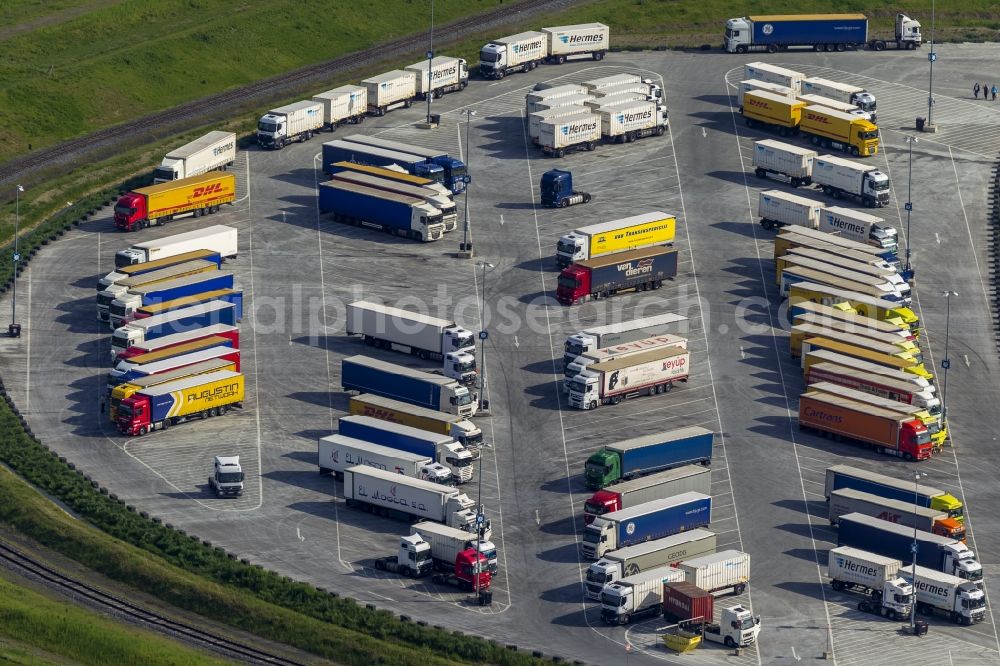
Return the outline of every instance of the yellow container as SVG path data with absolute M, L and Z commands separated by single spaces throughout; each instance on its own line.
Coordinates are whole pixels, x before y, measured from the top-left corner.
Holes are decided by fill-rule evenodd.
M 690 652 L 697 648 L 701 643 L 702 639 L 700 635 L 688 632 L 679 629 L 676 633 L 669 633 L 662 636 L 663 642 L 667 648 L 678 653 L 685 653 Z
M 795 128 L 799 125 L 803 110 L 808 105 L 791 97 L 780 95 L 766 91 L 759 90 L 748 92 L 744 96 L 742 114 L 747 119 L 788 128 Z
M 812 136 L 824 138 L 850 147 L 850 152 L 856 156 L 872 156 L 877 154 L 879 142 L 877 126 L 868 121 L 853 115 L 818 105 L 810 105 L 801 114 L 801 131 Z

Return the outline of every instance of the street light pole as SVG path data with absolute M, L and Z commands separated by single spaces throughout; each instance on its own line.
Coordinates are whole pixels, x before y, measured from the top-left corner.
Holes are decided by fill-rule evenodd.
M 912 209 L 912 200 L 911 196 L 912 188 L 912 148 L 913 144 L 918 142 L 917 138 L 913 136 L 906 136 L 905 140 L 908 145 L 909 157 L 907 201 L 905 205 L 905 209 L 907 213 L 906 226 L 906 236 L 905 265 L 904 272 L 909 280 L 911 268 L 911 242 L 910 237 L 911 231 L 910 220 Z
M 914 539 L 911 547 L 912 555 L 911 586 L 915 591 L 916 579 L 915 570 L 917 559 L 918 547 L 918 534 L 917 525 L 918 521 L 914 519 Z M 919 479 L 925 474 L 919 472 L 915 472 L 914 477 L 914 515 L 916 518 L 918 503 Z M 911 601 L 910 624 L 910 633 L 914 635 L 915 622 L 916 598 L 915 600 L 915 593 Z
M 465 189 L 465 217 L 463 237 L 463 242 L 460 249 L 464 252 L 468 253 L 468 257 L 472 258 L 472 245 L 469 241 L 469 236 L 470 232 L 469 225 L 469 198 L 470 194 L 468 185 Z M 471 109 L 466 109 L 467 123 L 465 156 L 467 170 L 470 164 L 470 152 L 471 148 L 470 139 L 471 117 L 476 115 L 475 111 Z
M 14 336 L 16 319 L 16 284 L 18 263 L 20 259 L 19 250 L 19 194 L 25 190 L 19 183 L 15 190 L 15 232 L 14 241 L 13 264 L 14 271 L 12 279 L 12 305 L 11 324 L 9 334 Z
M 950 298 L 953 296 L 959 296 L 957 292 L 949 290 L 942 293 L 946 298 L 946 331 L 944 359 L 942 361 L 941 365 L 944 372 L 942 390 L 942 411 L 941 415 L 942 427 L 945 427 L 947 422 L 947 384 L 948 370 L 950 367 L 949 350 L 950 332 Z
M 928 56 L 930 65 L 929 74 L 928 114 L 927 119 L 927 123 L 929 131 L 934 131 L 933 116 L 933 108 L 934 104 L 933 93 L 933 65 L 936 59 L 934 35 L 935 35 L 935 2 L 932 0 L 931 46 L 931 50 Z
M 480 388 L 478 404 L 478 411 L 482 411 L 484 407 L 484 397 L 486 389 L 486 371 L 485 352 L 486 342 L 488 338 L 485 321 L 485 299 L 486 275 L 488 270 L 492 270 L 496 267 L 489 262 L 481 261 L 477 263 L 477 267 L 482 268 L 481 305 L 480 316 L 481 322 L 481 328 L 479 336 L 481 342 L 480 363 L 481 361 L 480 374 Z
M 429 126 L 431 121 L 432 85 L 432 74 L 434 53 L 433 48 L 434 22 L 434 0 L 431 0 L 431 15 L 430 26 L 429 47 L 427 53 L 428 62 L 427 83 L 427 87 L 425 93 L 427 104 L 427 117 L 426 121 Z

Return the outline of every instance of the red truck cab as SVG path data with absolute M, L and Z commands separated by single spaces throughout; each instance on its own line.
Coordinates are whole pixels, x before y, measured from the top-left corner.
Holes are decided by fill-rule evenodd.
M 901 424 L 899 435 L 898 449 L 904 455 L 908 454 L 915 460 L 924 460 L 932 458 L 933 445 L 928 428 L 918 418 Z
M 571 305 L 589 296 L 591 292 L 590 278 L 591 272 L 577 263 L 561 270 L 558 280 L 556 295 L 558 302 L 564 305 Z
M 593 494 L 589 500 L 585 503 L 585 509 L 584 520 L 586 525 L 591 524 L 595 518 L 606 513 L 616 511 L 621 509 L 621 497 L 618 493 L 607 490 L 599 490 Z
M 126 435 L 134 436 L 148 432 L 151 427 L 151 406 L 149 398 L 138 393 L 119 402 L 117 426 L 120 432 Z
M 491 583 L 491 574 L 488 567 L 488 560 L 486 556 L 472 548 L 468 548 L 456 556 L 454 576 L 470 589 L 489 590 Z
M 114 221 L 116 228 L 128 231 L 141 228 L 143 223 L 147 218 L 146 201 L 146 197 L 134 192 L 128 192 L 120 197 L 116 203 L 114 209 Z

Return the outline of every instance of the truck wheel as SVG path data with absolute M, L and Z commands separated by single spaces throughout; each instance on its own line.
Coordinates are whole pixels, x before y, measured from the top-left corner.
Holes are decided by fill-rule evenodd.
M 846 51 L 846 45 L 844 44 L 837 44 L 836 47 L 836 51 L 838 52 L 842 52 Z
M 589 409 L 594 410 L 598 407 L 598 405 L 597 401 L 591 401 L 590 406 L 589 404 Z
M 378 570 L 384 570 L 385 568 L 384 563 L 380 560 L 376 560 L 375 563 L 375 568 Z
M 906 46 L 906 50 L 914 50 L 916 47 L 915 43 L 911 42 L 908 42 Z
M 168 418 L 164 419 L 161 426 L 161 430 L 165 431 L 166 430 L 170 427 L 170 419 Z
M 664 386 L 664 393 L 668 393 L 672 390 L 673 386 L 672 382 L 667 382 Z
M 763 179 L 767 177 L 767 171 L 764 169 L 759 167 L 755 169 L 755 176 L 759 178 Z
M 777 44 L 769 44 L 767 47 L 767 52 L 771 54 L 777 53 L 779 49 Z
M 557 149 L 554 154 L 556 158 L 560 158 L 564 157 L 565 153 L 564 149 L 560 148 L 561 149 Z
M 586 145 L 586 150 L 591 151 L 595 150 L 596 146 L 596 142 L 592 141 L 588 141 Z
M 631 622 L 632 618 L 631 614 L 626 613 L 622 618 L 621 624 L 628 624 Z
M 501 70 L 497 72 L 496 77 L 497 80 L 500 80 L 504 78 L 504 74 L 503 70 Z
M 761 220 L 761 225 L 767 230 L 771 230 L 774 226 L 773 222 L 770 220 L 765 218 Z
M 724 640 L 724 644 L 728 647 L 731 648 L 735 648 L 735 640 L 730 636 L 726 636 Z
M 140 426 L 140 427 L 137 432 L 137 435 L 142 436 L 140 435 L 145 435 L 148 431 L 148 430 L 147 426 Z
M 564 64 L 566 61 L 566 57 L 564 56 L 559 56 L 557 60 L 558 64 Z
M 739 54 L 746 54 L 747 52 L 747 47 L 744 45 L 738 45 L 736 48 L 736 53 Z
M 793 177 L 790 182 L 790 183 L 793 188 L 797 188 L 801 186 L 802 182 L 799 178 L 795 177 Z
M 835 580 L 831 582 L 831 586 L 834 590 L 839 592 L 844 590 L 845 586 L 843 582 L 839 580 Z
M 860 153 L 859 149 L 855 146 L 850 147 L 850 154 L 855 157 L 858 157 Z
M 746 589 L 746 585 L 741 583 L 735 586 L 734 587 L 734 595 L 738 596 L 744 593 Z
M 593 59 L 596 61 L 601 61 L 604 57 L 604 52 L 600 51 L 592 54 Z
M 583 196 L 583 203 L 589 203 L 592 199 L 591 195 L 589 193 L 585 193 Z
M 557 207 L 561 208 L 565 208 L 567 205 L 567 201 L 564 197 L 564 199 L 560 199 L 557 204 Z

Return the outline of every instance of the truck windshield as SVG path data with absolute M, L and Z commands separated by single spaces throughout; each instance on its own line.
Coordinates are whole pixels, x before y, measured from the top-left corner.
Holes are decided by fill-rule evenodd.
M 500 55 L 498 53 L 494 53 L 484 50 L 480 51 L 480 62 L 489 63 L 495 63 L 500 59 Z
M 452 166 L 450 170 L 451 172 L 451 177 L 456 180 L 462 179 L 467 173 L 467 169 L 464 164 L 461 166 Z
M 97 296 L 97 304 L 105 306 L 109 306 L 115 298 L 113 294 L 105 293 L 99 293 Z
M 431 552 L 428 550 L 422 550 L 415 553 L 411 552 L 410 555 L 412 560 L 418 565 L 428 561 L 431 559 Z
M 114 315 L 121 316 L 125 316 L 127 313 L 127 309 L 126 305 L 117 303 L 113 301 L 110 305 L 110 313 Z
M 877 128 L 876 130 L 865 132 L 860 133 L 860 138 L 867 140 L 877 139 L 879 135 Z
M 479 449 L 483 440 L 483 436 L 481 432 L 475 435 L 467 435 L 463 438 L 465 446 Z
M 916 438 L 916 444 L 919 445 L 929 444 L 931 440 L 930 439 L 930 434 L 929 430 L 919 434 Z
M 468 392 L 464 392 L 464 393 L 456 396 L 456 404 L 460 406 L 468 405 L 473 402 L 472 395 Z
M 227 473 L 218 473 L 218 481 L 221 483 L 239 483 L 244 481 L 244 472 L 229 472 Z
M 130 404 L 123 401 L 118 407 L 118 413 L 119 417 L 123 417 L 127 419 L 131 419 L 133 415 L 133 412 Z
M 580 285 L 579 281 L 572 277 L 560 275 L 558 279 L 558 286 L 562 287 L 566 289 L 574 290 Z
M 883 181 L 875 181 L 873 184 L 873 189 L 876 191 L 886 191 L 890 189 L 890 184 L 888 180 Z
M 582 394 L 586 392 L 586 383 L 581 380 L 574 379 L 568 382 L 568 388 L 570 392 L 576 392 Z
M 601 597 L 601 601 L 603 605 L 615 607 L 621 607 L 625 605 L 626 598 L 617 594 L 607 593 L 602 593 Z
M 963 607 L 966 607 L 970 609 L 975 609 L 984 608 L 986 604 L 985 601 L 985 596 L 975 599 L 963 600 Z
M 895 603 L 900 604 L 910 604 L 912 601 L 912 595 L 908 595 L 895 593 L 893 596 Z
M 577 356 L 583 354 L 583 346 L 575 342 L 566 342 L 564 346 L 566 355 Z
M 600 531 L 596 529 L 587 528 L 583 535 L 583 541 L 588 542 L 586 543 L 596 544 L 600 542 Z
M 467 362 L 463 363 L 456 364 L 456 369 L 461 372 L 475 370 L 476 364 L 475 359 Z
M 463 349 L 467 348 L 474 347 L 475 343 L 473 335 L 470 333 L 469 335 L 460 337 L 454 340 L 454 344 L 456 349 Z
M 460 458 L 448 456 L 446 460 L 449 465 L 456 468 L 463 468 L 471 466 L 473 463 L 471 458 Z
M 585 505 L 585 512 L 589 514 L 596 515 L 603 515 L 606 511 L 606 507 L 601 504 L 595 504 L 588 501 Z M 590 467 L 588 464 L 587 471 L 590 471 Z
M 260 121 L 258 127 L 258 131 L 269 133 L 275 133 L 280 129 L 280 124 L 269 122 Z
M 575 244 L 561 241 L 557 243 L 557 252 L 570 255 L 572 256 L 575 252 L 576 248 Z M 553 192 L 557 194 L 558 190 L 554 188 Z
M 136 209 L 128 206 L 116 205 L 114 209 L 115 214 L 127 217 L 129 217 L 135 213 Z
M 586 577 L 588 582 L 591 582 L 601 584 L 605 584 L 611 581 L 611 574 L 600 570 L 596 571 L 590 568 L 588 568 Z
M 739 36 L 740 32 L 739 30 L 734 30 L 726 27 L 725 34 L 725 38 L 730 39 Z

